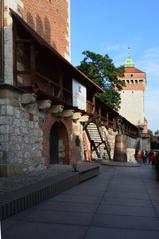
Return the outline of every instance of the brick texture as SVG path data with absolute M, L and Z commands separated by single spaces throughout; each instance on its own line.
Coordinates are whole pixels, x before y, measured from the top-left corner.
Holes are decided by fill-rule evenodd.
M 21 0 L 23 3 L 23 7 L 18 6 L 20 7 L 18 9 L 22 16 L 25 21 L 35 30 L 51 45 L 63 56 L 67 58 L 68 55 L 69 57 L 69 0 Z
M 48 166 L 50 165 L 50 133 L 53 126 L 56 121 L 55 117 L 51 114 L 47 114 L 46 117 L 46 121 L 40 123 L 40 126 L 43 132 L 43 156 L 45 159 L 45 165 Z M 72 147 L 70 139 L 70 135 L 72 134 L 72 120 L 68 118 L 69 119 L 61 119 L 61 122 L 64 126 L 67 132 L 68 142 L 65 139 L 65 135 L 62 135 L 63 133 L 61 129 L 60 134 L 60 138 L 63 138 L 65 143 L 66 149 L 66 156 L 64 161 L 60 163 L 62 163 L 67 164 L 71 162 L 72 152 Z

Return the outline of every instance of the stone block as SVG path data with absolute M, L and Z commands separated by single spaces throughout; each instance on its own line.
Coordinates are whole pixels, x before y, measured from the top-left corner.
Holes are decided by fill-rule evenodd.
M 7 114 L 7 105 L 0 105 L 0 115 L 3 116 Z
M 7 161 L 7 153 L 4 151 L 0 151 L 0 163 L 6 163 Z
M 6 134 L 2 135 L 0 135 L 0 142 L 8 142 L 8 135 Z
M 0 116 L 0 125 L 4 125 L 7 124 L 6 119 L 6 117 L 4 116 Z
M 8 151 L 9 149 L 9 144 L 5 142 L 0 142 L 0 150 L 3 151 Z
M 24 158 L 28 158 L 27 159 L 30 157 L 30 153 L 29 152 L 25 152 L 24 154 Z
M 50 108 L 51 107 L 51 103 L 53 103 L 49 100 L 39 100 L 37 101 L 38 105 L 38 108 L 41 110 L 45 110 Z
M 7 115 L 12 116 L 14 115 L 14 111 L 12 106 L 8 105 L 7 104 L 7 109 L 6 107 L 7 113 L 6 111 Z
M 24 141 L 26 144 L 30 142 L 30 141 L 28 136 L 25 136 L 24 139 Z
M 15 134 L 18 135 L 20 135 L 20 129 L 18 128 L 15 129 Z
M 64 106 L 62 105 L 53 105 L 50 110 L 50 112 L 55 114 L 60 113 L 62 113 Z
M 16 119 L 20 119 L 21 117 L 20 111 L 16 108 L 14 110 L 14 114 Z
M 6 134 L 6 125 L 0 125 L 0 132 L 1 136 L 2 134 Z
M 34 121 L 37 122 L 39 121 L 39 116 L 35 115 L 34 116 Z
M 24 93 L 21 98 L 21 103 L 24 104 L 32 104 L 36 102 L 36 95 L 31 93 Z

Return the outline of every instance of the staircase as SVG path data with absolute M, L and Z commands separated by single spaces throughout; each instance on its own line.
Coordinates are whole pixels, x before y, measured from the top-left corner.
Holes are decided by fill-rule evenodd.
M 103 126 L 100 126 L 100 121 L 97 119 L 99 118 L 92 118 L 85 124 L 84 129 L 87 135 L 91 145 L 91 150 L 93 157 L 102 158 L 106 158 L 111 159 L 110 155 L 110 151 L 111 149 L 107 138 L 106 133 L 103 129 Z

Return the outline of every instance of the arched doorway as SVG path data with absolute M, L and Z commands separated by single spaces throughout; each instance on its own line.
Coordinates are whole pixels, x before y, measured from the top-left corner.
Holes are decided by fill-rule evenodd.
M 69 144 L 69 140 L 67 130 L 65 126 L 62 122 L 55 122 L 50 132 L 50 164 L 68 164 L 69 162 L 68 154 Z

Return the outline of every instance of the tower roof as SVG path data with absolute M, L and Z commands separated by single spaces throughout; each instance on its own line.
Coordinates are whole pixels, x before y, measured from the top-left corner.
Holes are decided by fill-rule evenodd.
M 128 47 L 128 56 L 124 63 L 124 67 L 134 67 L 135 65 L 131 57 L 130 51 L 130 47 Z
M 127 59 L 126 59 L 124 63 L 124 67 L 134 67 L 135 66 L 131 57 L 129 55 Z
M 142 71 L 135 67 L 124 67 L 124 72 L 127 73 L 146 73 Z

